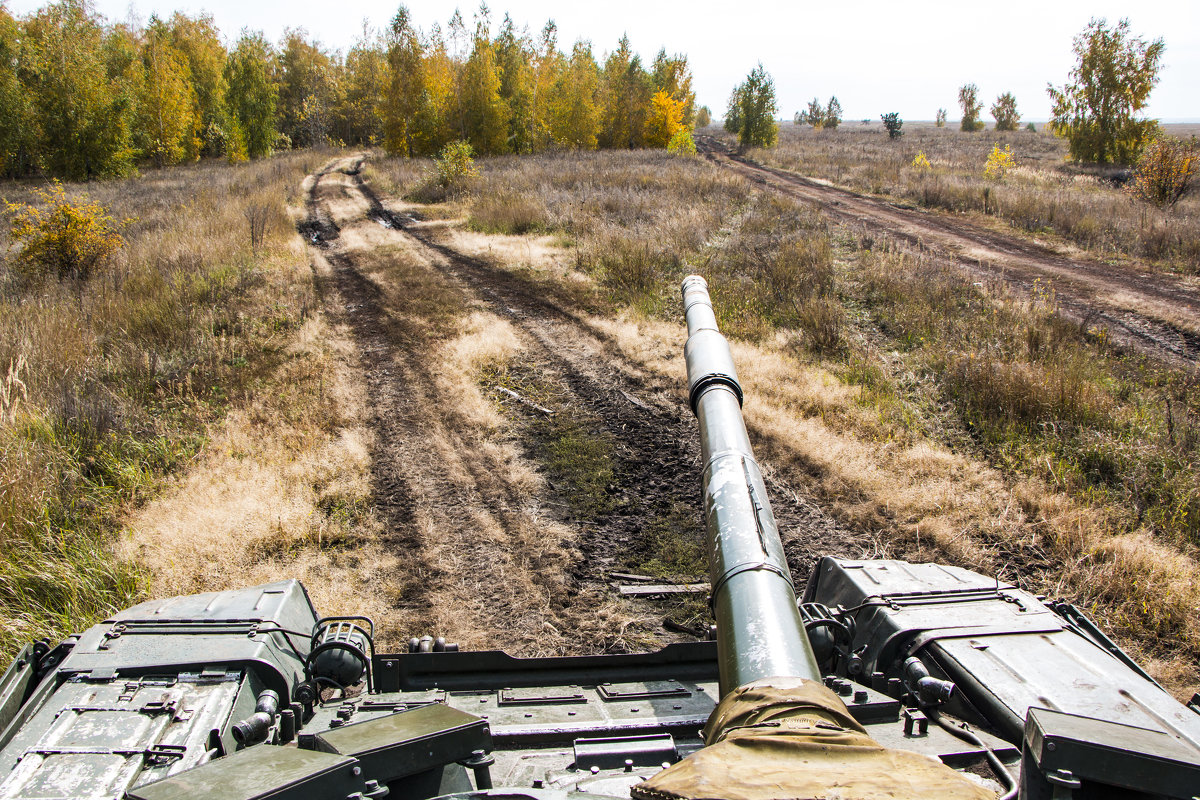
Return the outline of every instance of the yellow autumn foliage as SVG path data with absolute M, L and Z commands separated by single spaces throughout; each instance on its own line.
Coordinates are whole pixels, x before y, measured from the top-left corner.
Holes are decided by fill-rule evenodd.
M 1000 180 L 1004 178 L 1005 174 L 1016 166 L 1016 161 L 1012 153 L 1011 146 L 1006 145 L 1002 151 L 999 146 L 995 144 L 985 163 L 984 177 L 991 180 Z
M 644 141 L 647 147 L 658 148 L 666 148 L 675 136 L 683 127 L 682 123 L 685 104 L 681 101 L 674 100 L 664 91 L 659 91 L 653 95 L 644 130 Z
M 1200 150 L 1195 141 L 1187 142 L 1171 137 L 1161 137 L 1148 144 L 1138 161 L 1127 189 L 1132 195 L 1160 208 L 1169 207 L 1179 200 L 1187 191 L 1200 166 Z
M 21 247 L 15 258 L 17 271 L 30 279 L 51 275 L 61 279 L 86 279 L 113 253 L 122 246 L 123 240 L 112 217 L 98 204 L 81 200 L 74 203 L 67 197 L 61 185 L 56 180 L 49 189 L 35 191 L 44 205 L 33 205 L 6 203 L 7 210 L 12 216 L 10 236 Z

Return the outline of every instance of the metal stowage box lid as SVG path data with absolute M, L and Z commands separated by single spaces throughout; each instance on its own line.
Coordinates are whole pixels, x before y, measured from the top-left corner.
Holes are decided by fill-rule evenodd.
M 1085 780 L 1172 797 L 1192 797 L 1200 785 L 1200 752 L 1185 742 L 1164 732 L 1039 708 L 1030 708 L 1025 733 L 1025 749 L 1043 774 L 1064 772 Z
M 384 783 L 469 758 L 476 750 L 492 751 L 489 723 L 484 719 L 439 703 L 434 703 L 419 708 L 349 725 L 304 738 L 302 745 L 313 749 L 358 758 L 367 774 Z
M 269 745 L 260 745 L 237 752 L 166 779 L 130 790 L 126 795 L 127 800 L 265 800 L 269 798 L 328 797 L 343 797 L 365 788 L 362 779 L 354 775 L 355 759 L 330 754 Z

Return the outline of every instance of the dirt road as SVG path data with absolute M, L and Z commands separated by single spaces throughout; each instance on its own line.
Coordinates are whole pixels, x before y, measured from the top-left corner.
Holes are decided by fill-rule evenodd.
M 413 214 L 393 211 L 374 194 L 361 175 L 361 158 L 334 161 L 311 180 L 301 232 L 329 265 L 318 277 L 328 313 L 353 330 L 375 415 L 374 475 L 376 504 L 392 548 L 408 554 L 396 602 L 405 619 L 425 621 L 465 647 L 502 647 L 517 655 L 610 651 L 651 646 L 679 637 L 662 629 L 664 609 L 652 601 L 619 601 L 608 577 L 664 529 L 698 543 L 702 523 L 697 426 L 686 404 L 682 373 L 674 384 L 637 366 L 572 300 L 545 283 L 456 249 L 444 226 L 420 223 Z M 363 231 L 426 262 L 423 293 L 438 292 L 446 305 L 490 315 L 514 331 L 521 347 L 520 372 L 555 388 L 553 412 L 578 418 L 588 434 L 611 444 L 612 473 L 603 504 L 584 513 L 551 481 L 531 485 L 519 468 L 537 462 L 535 442 L 519 441 L 521 466 L 505 460 L 499 448 L 481 440 L 446 395 L 432 355 L 441 335 L 419 322 L 414 291 L 387 287 L 389 263 L 351 231 Z M 802 581 L 818 553 L 858 555 L 853 536 L 785 486 L 774 503 L 795 576 Z M 534 430 L 540 411 L 501 393 L 496 395 L 517 432 Z
M 981 282 L 1001 282 L 1025 296 L 1052 291 L 1062 312 L 1079 323 L 1108 328 L 1110 340 L 1176 365 L 1194 365 L 1200 357 L 1200 282 L 1178 276 L 1140 271 L 1084 257 L 1069 258 L 1027 240 L 990 231 L 948 215 L 869 197 L 744 159 L 713 137 L 698 137 L 697 146 L 707 158 L 763 186 L 817 206 L 832 219 L 875 236 L 885 236 L 960 268 Z

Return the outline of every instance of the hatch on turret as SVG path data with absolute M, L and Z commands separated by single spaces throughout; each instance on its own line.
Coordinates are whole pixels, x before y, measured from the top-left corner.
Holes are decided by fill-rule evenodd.
M 0 799 L 35 797 L 45 800 L 69 800 L 73 798 L 121 798 L 127 789 L 195 766 L 208 760 L 216 751 L 209 732 L 226 727 L 243 679 L 241 671 L 215 674 L 195 674 L 159 679 L 94 681 L 82 676 L 65 683 L 0 754 L 2 768 L 12 770 L 0 787 Z

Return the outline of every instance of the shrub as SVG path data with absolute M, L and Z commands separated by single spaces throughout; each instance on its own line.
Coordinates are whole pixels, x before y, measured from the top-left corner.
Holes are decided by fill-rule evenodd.
M 960 127 L 962 131 L 973 132 L 983 129 L 984 123 L 979 118 L 982 106 L 978 99 L 978 87 L 972 83 L 959 88 L 959 102 L 962 109 L 962 117 Z
M 1016 131 L 1019 126 L 1020 117 L 1015 98 L 1011 93 L 1007 92 L 998 97 L 990 110 L 993 117 L 996 121 L 995 130 L 1000 131 Z
M 38 278 L 50 275 L 60 279 L 86 280 L 108 257 L 122 246 L 123 240 L 117 231 L 115 222 L 100 205 L 82 200 L 76 203 L 70 201 L 56 180 L 49 189 L 34 191 L 45 203 L 44 207 L 22 204 L 6 204 L 8 212 L 13 214 L 10 231 L 11 239 L 22 246 L 16 257 L 17 270 L 27 277 Z
M 452 197 L 459 196 L 467 192 L 479 174 L 473 159 L 473 149 L 468 142 L 460 140 L 446 145 L 434 160 L 433 169 L 420 184 L 409 193 L 408 197 L 417 203 L 441 203 Z
M 435 160 L 435 168 L 440 185 L 447 188 L 451 188 L 460 185 L 465 181 L 478 175 L 478 171 L 474 164 L 472 147 L 468 142 L 460 140 L 446 145 Z
M 935 121 L 935 126 L 939 128 L 945 127 L 947 118 L 947 110 L 943 108 L 939 108 L 936 114 Z
M 892 112 L 881 115 L 881 119 L 890 139 L 898 139 L 903 135 L 902 128 L 903 122 L 900 118 L 898 112 Z
M 1200 155 L 1195 138 L 1190 143 L 1171 137 L 1160 137 L 1151 142 L 1145 149 L 1138 160 L 1127 190 L 1137 198 L 1161 208 L 1172 206 L 1186 194 L 1200 164 Z
M 1026 126 L 1026 130 L 1030 132 L 1036 132 L 1036 127 L 1033 122 L 1029 122 Z
M 679 129 L 673 136 L 667 146 L 667 151 L 673 154 L 688 155 L 695 155 L 697 151 L 695 143 L 691 132 L 685 129 Z
M 931 170 L 931 164 L 924 152 L 920 151 L 914 158 L 912 161 L 911 166 L 921 171 L 927 171 Z
M 1009 170 L 1015 167 L 1016 163 L 1011 150 L 1011 146 L 1006 145 L 1002 151 L 997 143 L 993 148 L 985 163 L 984 177 L 993 180 L 1001 180 Z

